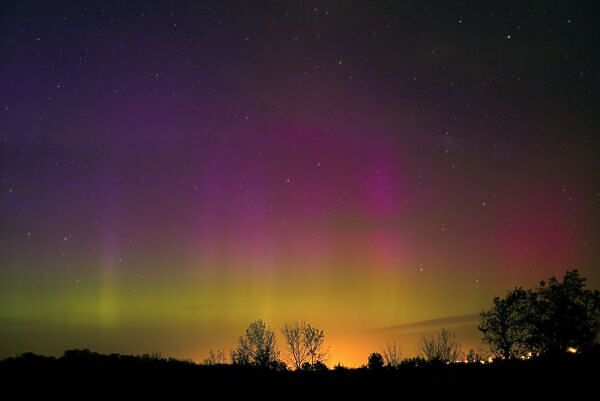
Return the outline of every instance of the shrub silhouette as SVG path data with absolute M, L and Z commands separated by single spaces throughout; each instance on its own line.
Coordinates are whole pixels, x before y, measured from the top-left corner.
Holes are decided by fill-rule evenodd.
M 438 364 L 443 363 L 450 363 L 456 361 L 460 354 L 461 346 L 456 341 L 455 334 L 443 328 L 437 336 L 423 336 L 420 341 L 420 355 L 430 363 Z
M 223 350 L 217 350 L 216 352 L 211 349 L 209 352 L 208 357 L 204 360 L 204 364 L 209 365 L 221 365 L 226 364 L 226 360 L 225 353 Z
M 470 349 L 464 357 L 465 361 L 469 363 L 477 363 L 486 362 L 488 358 L 488 356 L 483 355 L 473 349 Z
M 416 357 L 408 358 L 401 361 L 400 366 L 401 367 L 410 368 L 425 367 L 430 365 L 427 360 L 422 357 L 418 356 Z

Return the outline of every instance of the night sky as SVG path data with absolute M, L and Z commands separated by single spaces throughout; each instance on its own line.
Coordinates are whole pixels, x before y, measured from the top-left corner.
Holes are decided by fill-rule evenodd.
M 405 357 L 415 353 L 414 336 L 441 324 L 456 329 L 464 348 L 479 348 L 475 315 L 513 286 L 532 286 L 542 279 L 577 267 L 593 288 L 599 288 L 600 194 L 600 5 L 596 2 L 452 2 L 334 1 L 57 2 L 2 1 L 0 15 L 0 358 L 27 351 L 54 354 L 79 346 L 102 352 L 157 353 L 202 361 L 210 348 L 228 350 L 250 321 L 262 318 L 277 330 L 287 320 L 303 318 L 326 330 L 331 364 L 358 365 L 389 340 L 397 339 Z

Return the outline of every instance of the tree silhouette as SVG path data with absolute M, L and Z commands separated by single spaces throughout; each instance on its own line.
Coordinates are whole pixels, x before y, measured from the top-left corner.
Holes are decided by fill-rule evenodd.
M 600 331 L 600 292 L 585 289 L 586 279 L 580 276 L 577 270 L 567 271 L 561 282 L 554 277 L 550 278 L 547 283 L 542 281 L 538 287 L 534 305 L 534 342 L 539 348 L 541 353 L 550 353 L 565 352 L 568 348 L 583 349 L 593 345 Z
M 290 323 L 285 323 L 282 332 L 284 338 L 287 351 L 287 361 L 296 369 L 300 369 L 307 359 L 308 355 L 308 351 L 304 339 L 304 330 L 307 324 L 303 321 L 295 321 Z
M 278 364 L 278 352 L 276 349 L 276 342 L 274 333 L 270 328 L 266 326 L 265 322 L 260 319 L 251 323 L 246 330 L 245 335 L 239 338 L 237 347 L 231 353 L 231 359 L 233 364 L 242 365 L 252 365 L 265 368 L 272 367 Z
M 240 365 L 244 366 L 251 365 L 253 361 L 251 354 L 250 347 L 246 338 L 241 336 L 238 341 L 237 347 L 231 351 L 230 355 L 231 361 L 233 365 Z
M 543 281 L 535 290 L 525 290 L 518 288 L 509 292 L 505 298 L 495 298 L 491 309 L 482 313 L 479 329 L 484 333 L 483 341 L 490 346 L 491 351 L 498 356 L 507 359 L 525 355 L 550 354 L 565 352 L 570 348 L 576 350 L 588 348 L 594 344 L 600 330 L 600 292 L 585 289 L 586 279 L 580 276 L 576 270 L 566 272 L 562 282 L 551 276 L 547 283 Z
M 372 370 L 377 370 L 383 368 L 384 364 L 384 360 L 382 355 L 379 353 L 371 353 L 368 358 L 368 362 L 367 367 Z
M 324 343 L 325 335 L 323 330 L 318 329 L 303 321 L 293 321 L 295 322 L 286 323 L 282 329 L 282 333 L 284 337 L 287 351 L 287 360 L 297 369 L 306 369 L 305 363 L 310 368 L 320 365 L 324 365 L 324 360 L 326 356 L 327 352 L 323 347 Z
M 385 363 L 387 367 L 395 368 L 399 366 L 401 361 L 401 351 L 397 346 L 395 341 L 391 342 L 392 343 L 387 343 L 383 352 L 383 356 Z
M 308 352 L 308 359 L 311 366 L 315 366 L 319 364 L 323 365 L 327 352 L 323 347 L 324 343 L 325 336 L 324 331 L 311 326 L 310 324 L 307 324 L 304 333 L 304 339 Z
M 420 353 L 429 363 L 448 363 L 456 361 L 460 354 L 461 346 L 456 341 L 455 334 L 443 328 L 437 336 L 428 336 L 424 335 L 421 339 L 420 344 Z
M 527 291 L 521 288 L 517 288 L 508 292 L 505 298 L 494 297 L 493 301 L 493 305 L 491 309 L 481 313 L 481 321 L 478 328 L 483 334 L 483 342 L 489 346 L 491 351 L 497 356 L 506 359 L 525 355 L 530 348 L 533 326 L 531 320 L 533 311 L 531 306 L 534 295 L 531 291 Z

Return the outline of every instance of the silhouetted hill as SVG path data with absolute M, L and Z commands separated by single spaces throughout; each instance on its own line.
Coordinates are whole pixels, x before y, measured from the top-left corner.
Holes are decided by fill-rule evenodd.
M 517 361 L 489 365 L 461 364 L 437 367 L 414 367 L 406 366 L 395 369 L 369 370 L 365 368 L 353 369 L 340 368 L 317 372 L 273 371 L 227 365 L 207 366 L 185 361 L 157 358 L 149 356 L 103 355 L 84 350 L 72 350 L 57 358 L 28 354 L 0 362 L 0 377 L 4 394 L 10 394 L 9 399 L 199 399 L 207 398 L 252 400 L 257 399 L 439 399 L 581 399 L 587 392 L 588 398 L 595 393 L 598 374 L 596 351 L 585 356 L 573 355 L 529 361 Z

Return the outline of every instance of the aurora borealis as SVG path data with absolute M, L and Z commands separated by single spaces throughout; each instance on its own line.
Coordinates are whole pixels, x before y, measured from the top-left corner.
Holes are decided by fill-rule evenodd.
M 277 329 L 287 320 L 303 318 L 326 330 L 331 363 L 359 364 L 398 334 L 387 328 L 458 316 L 457 325 L 488 306 L 492 298 L 515 286 L 528 286 L 576 267 L 598 289 L 599 201 L 599 10 L 593 3 L 495 2 L 237 2 L 31 2 L 13 1 L 0 4 L 0 125 L 1 129 L 0 210 L 0 358 L 28 351 L 58 355 L 67 348 L 86 347 L 102 352 L 153 353 L 203 360 L 210 348 L 229 348 L 249 322 L 260 317 Z M 459 339 L 478 348 L 471 331 L 459 325 Z M 404 356 L 415 352 L 411 339 L 399 337 Z

